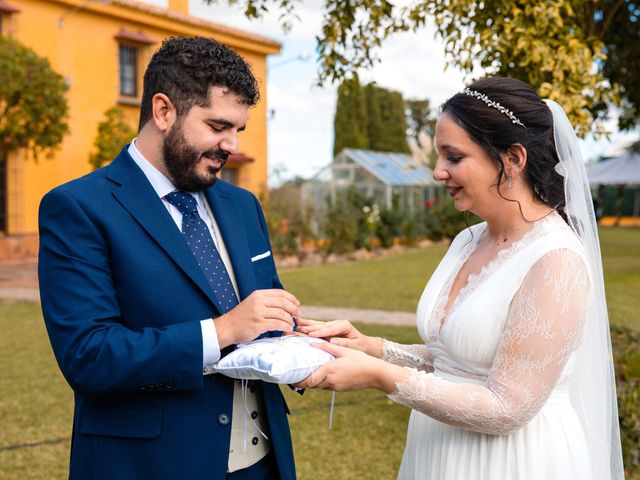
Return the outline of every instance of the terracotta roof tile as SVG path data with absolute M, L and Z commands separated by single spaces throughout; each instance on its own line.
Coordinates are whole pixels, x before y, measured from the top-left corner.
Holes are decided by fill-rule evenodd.
M 242 30 L 177 12 L 172 11 L 146 3 L 134 0 L 110 0 L 112 4 L 121 6 L 148 13 L 154 15 L 194 26 L 211 30 L 231 35 L 268 46 L 279 48 L 280 44 L 278 41 L 256 34 Z
M 123 27 L 121 27 L 117 34 L 113 37 L 119 40 L 124 40 L 133 42 L 143 44 L 151 45 L 156 43 L 156 41 L 147 36 L 144 32 L 140 30 L 136 31 L 128 30 Z
M 14 7 L 3 0 L 0 0 L 0 12 L 9 13 L 17 13 L 21 11 L 21 10 L 15 7 Z

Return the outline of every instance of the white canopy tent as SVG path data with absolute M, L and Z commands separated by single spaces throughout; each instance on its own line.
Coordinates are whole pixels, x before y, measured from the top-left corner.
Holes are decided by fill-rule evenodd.
M 640 211 L 640 153 L 634 152 L 628 152 L 621 156 L 601 161 L 587 166 L 587 173 L 590 185 L 593 187 L 608 186 L 616 186 L 620 188 L 630 188 L 635 189 L 635 193 L 633 205 L 633 217 L 636 222 Z
M 609 159 L 587 166 L 587 172 L 590 185 L 625 185 L 631 187 L 640 187 L 640 153 L 629 152 L 619 157 Z

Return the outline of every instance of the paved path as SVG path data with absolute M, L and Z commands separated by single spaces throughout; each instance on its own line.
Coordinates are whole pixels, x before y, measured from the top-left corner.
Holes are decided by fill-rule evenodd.
M 37 264 L 35 260 L 26 262 L 0 263 L 0 299 L 38 302 L 39 298 L 37 279 Z M 344 319 L 356 322 L 367 323 L 374 323 L 394 325 L 415 325 L 415 312 L 396 312 L 334 307 L 304 306 L 301 313 L 308 318 L 323 320 Z
M 300 312 L 306 317 L 321 320 L 346 319 L 354 322 L 383 324 L 394 325 L 416 325 L 416 314 L 412 312 L 384 311 L 337 307 L 303 306 Z
M 4 262 L 0 263 L 0 299 L 6 299 L 28 301 L 38 301 L 39 297 L 38 291 L 37 272 L 37 261 L 33 260 L 18 262 Z
M 37 288 L 21 287 L 12 287 L 0 286 L 0 299 L 6 300 L 10 300 L 25 301 L 35 302 L 39 301 L 39 293 Z

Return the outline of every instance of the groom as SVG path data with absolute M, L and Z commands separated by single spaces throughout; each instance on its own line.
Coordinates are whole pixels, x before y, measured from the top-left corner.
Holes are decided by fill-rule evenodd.
M 231 49 L 210 39 L 177 37 L 165 41 L 153 57 L 145 73 L 138 135 L 108 166 L 50 191 L 41 202 L 39 273 L 42 309 L 57 363 L 74 391 L 75 404 L 70 471 L 71 479 L 295 479 L 295 471 L 285 401 L 277 385 L 255 382 L 244 397 L 237 382 L 218 374 L 210 374 L 210 366 L 237 343 L 249 341 L 268 331 L 291 331 L 299 302 L 283 289 L 276 272 L 263 213 L 254 195 L 215 178 L 229 155 L 237 151 L 238 133 L 245 129 L 249 107 L 258 102 L 258 85 L 247 63 Z

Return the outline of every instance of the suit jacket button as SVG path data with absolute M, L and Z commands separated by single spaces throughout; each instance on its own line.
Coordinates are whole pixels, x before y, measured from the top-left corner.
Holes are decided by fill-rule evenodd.
M 258 412 L 257 411 L 253 411 L 251 414 L 251 418 L 254 420 L 257 419 L 258 415 Z
M 251 443 L 252 441 L 252 445 L 257 445 L 259 440 L 258 437 L 253 437 Z
M 217 419 L 219 424 L 222 426 L 225 426 L 229 424 L 230 420 L 229 414 L 223 412 L 219 414 Z

